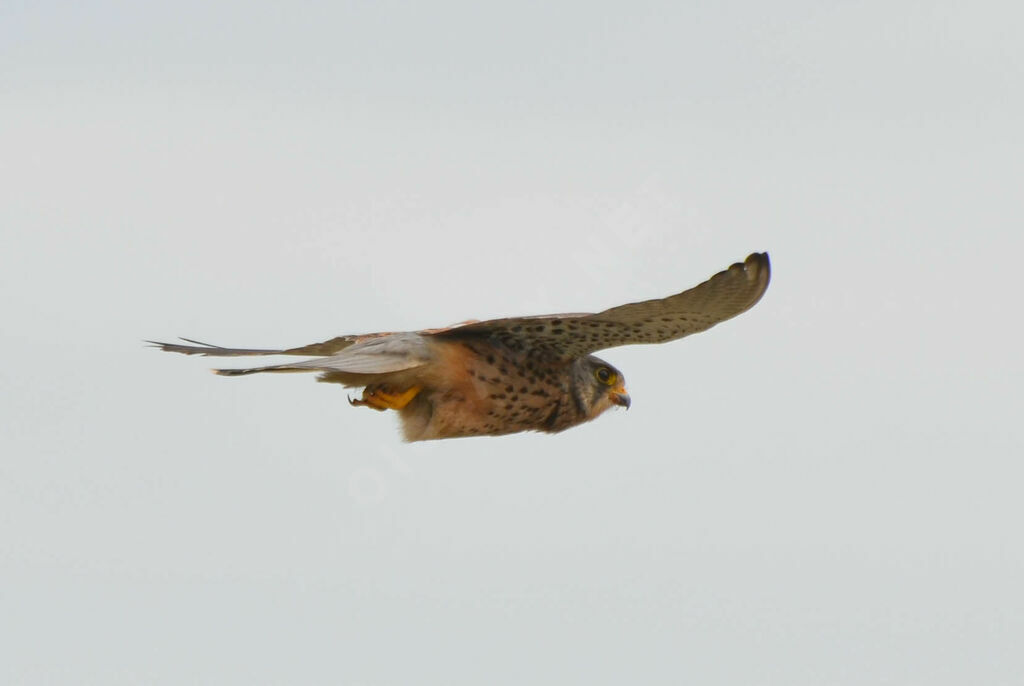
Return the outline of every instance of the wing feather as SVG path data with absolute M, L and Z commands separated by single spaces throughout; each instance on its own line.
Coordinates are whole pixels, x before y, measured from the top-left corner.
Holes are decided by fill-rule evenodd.
M 734 264 L 697 286 L 669 297 L 621 305 L 593 314 L 560 314 L 500 319 L 474 323 L 431 333 L 435 336 L 449 338 L 491 337 L 514 349 L 535 350 L 541 354 L 564 360 L 571 359 L 604 349 L 623 345 L 663 343 L 706 330 L 751 308 L 764 294 L 770 279 L 770 263 L 767 253 L 754 253 L 743 262 Z
M 145 341 L 165 351 L 193 355 L 216 356 L 220 357 L 243 356 L 276 355 L 295 355 L 299 356 L 332 355 L 361 340 L 388 334 L 370 334 L 368 335 L 348 335 L 336 337 L 326 341 L 288 349 L 270 349 L 228 348 L 184 338 L 179 339 L 193 345 L 152 341 Z
M 186 354 L 222 357 L 278 355 L 315 356 L 315 358 L 298 362 L 239 369 L 216 369 L 217 374 L 235 376 L 266 372 L 339 372 L 356 375 L 386 374 L 422 366 L 431 360 L 431 353 L 423 337 L 417 333 L 400 332 L 341 336 L 319 343 L 288 349 L 227 348 L 184 338 L 180 339 L 191 345 L 146 341 L 163 350 Z

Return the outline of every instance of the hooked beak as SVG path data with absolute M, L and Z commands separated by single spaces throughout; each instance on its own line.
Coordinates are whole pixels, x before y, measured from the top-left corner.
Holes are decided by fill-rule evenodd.
M 630 407 L 631 403 L 630 397 L 623 387 L 621 387 L 611 392 L 610 399 L 613 404 L 621 406 L 627 409 Z

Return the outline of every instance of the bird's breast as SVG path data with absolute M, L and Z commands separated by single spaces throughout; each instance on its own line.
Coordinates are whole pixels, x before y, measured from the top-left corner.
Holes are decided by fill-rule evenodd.
M 430 419 L 424 427 L 424 438 L 441 438 L 482 435 L 499 435 L 531 430 L 558 431 L 572 425 L 569 400 L 569 374 L 567 366 L 534 359 L 524 352 L 514 352 L 487 340 L 448 342 L 439 346 L 431 380 L 421 402 L 429 404 Z M 420 415 L 427 408 L 419 408 Z

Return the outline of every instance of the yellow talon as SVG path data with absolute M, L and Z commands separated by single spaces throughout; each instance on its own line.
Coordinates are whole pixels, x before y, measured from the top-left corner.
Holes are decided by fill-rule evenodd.
M 420 386 L 413 386 L 405 391 L 398 393 L 390 393 L 379 388 L 369 387 L 365 388 L 360 400 L 349 399 L 350 404 L 354 406 L 367 406 L 382 412 L 387 409 L 400 410 L 408 405 L 422 389 Z

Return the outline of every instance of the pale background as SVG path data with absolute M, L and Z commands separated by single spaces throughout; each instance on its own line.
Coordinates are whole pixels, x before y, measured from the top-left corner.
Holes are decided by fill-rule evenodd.
M 4 364 L 0 370 L 0 684 L 1019 684 L 1024 676 L 1022 257 L 1024 253 L 1024 52 L 1018 2 L 457 3 L 5 2 L 0 9 L 0 281 Z M 686 289 L 756 249 L 771 252 L 775 275 L 766 297 L 749 314 L 674 345 L 615 349 L 603 355 L 625 371 L 635 405 L 563 434 L 401 444 L 395 417 L 347 407 L 343 390 L 300 377 L 215 378 L 209 360 L 161 354 L 140 341 L 187 336 L 224 345 L 294 346 L 345 333 L 438 326 L 468 318 L 597 309 Z

